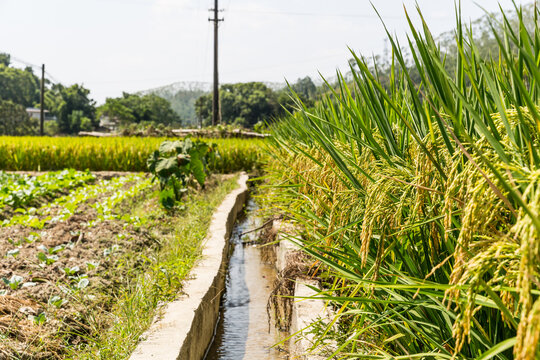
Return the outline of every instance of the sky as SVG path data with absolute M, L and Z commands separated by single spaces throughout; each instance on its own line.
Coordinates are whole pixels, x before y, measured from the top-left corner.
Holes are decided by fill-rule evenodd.
M 91 97 L 102 104 L 106 97 L 118 97 L 123 91 L 134 92 L 183 81 L 211 82 L 213 67 L 213 25 L 207 20 L 215 0 L 0 0 L 0 52 L 8 52 L 15 60 L 14 65 L 24 66 L 23 62 L 38 65 L 45 63 L 49 79 L 66 85 L 81 83 L 91 90 Z M 220 83 L 256 81 L 282 82 L 286 79 L 293 82 L 302 77 L 332 76 L 338 68 L 345 70 L 350 54 L 348 47 L 363 55 L 379 54 L 384 51 L 386 37 L 382 23 L 368 0 L 220 0 L 221 15 L 224 19 L 219 28 L 220 62 Z M 433 33 L 438 34 L 452 29 L 455 25 L 454 0 L 372 0 L 389 30 L 402 37 L 407 29 L 403 6 L 411 13 L 415 13 L 415 2 L 419 5 Z M 499 4 L 504 8 L 512 7 L 512 0 L 462 0 L 462 10 L 465 19 L 475 19 L 484 14 L 484 10 L 497 11 Z M 519 4 L 531 1 L 515 0 Z

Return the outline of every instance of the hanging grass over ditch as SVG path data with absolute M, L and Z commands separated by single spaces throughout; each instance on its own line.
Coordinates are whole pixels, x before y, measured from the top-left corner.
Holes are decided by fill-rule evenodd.
M 16 137 L 0 136 L 0 170 L 9 171 L 37 171 L 62 170 L 66 168 L 95 171 L 118 171 L 141 172 L 147 171 L 147 159 L 159 146 L 166 138 L 112 137 L 107 138 L 73 137 Z M 217 144 L 218 154 L 209 165 L 211 171 L 221 173 L 231 173 L 239 171 L 249 171 L 260 166 L 263 160 L 262 147 L 265 140 L 251 139 L 213 139 L 204 141 Z
M 343 358 L 524 359 L 534 359 L 540 357 L 540 146 L 540 70 L 540 29 L 538 20 L 532 32 L 526 28 L 518 8 L 519 27 L 512 27 L 503 12 L 502 23 L 493 18 L 494 35 L 499 45 L 499 61 L 481 58 L 471 35 L 457 17 L 456 44 L 459 52 L 455 69 L 447 70 L 443 56 L 425 23 L 421 29 L 415 29 L 408 15 L 413 66 L 422 82 L 414 82 L 409 75 L 404 54 L 397 40 L 389 35 L 393 50 L 390 84 L 385 86 L 367 60 L 354 54 L 355 63 L 351 68 L 355 80 L 349 85 L 340 74 L 337 91 L 329 86 L 330 93 L 316 109 L 308 109 L 297 99 L 299 111 L 274 127 L 273 154 L 270 178 L 280 186 L 275 200 L 305 228 L 303 249 L 319 261 L 328 272 L 326 284 L 329 290 L 321 294 L 336 310 L 335 326 L 318 329 L 320 341 L 337 340 L 334 355 Z

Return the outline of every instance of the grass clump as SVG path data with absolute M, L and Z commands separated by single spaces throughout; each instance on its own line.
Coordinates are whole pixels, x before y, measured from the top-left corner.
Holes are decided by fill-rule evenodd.
M 417 83 L 411 79 L 406 59 L 397 40 L 390 36 L 393 52 L 390 84 L 384 85 L 367 60 L 353 53 L 355 61 L 351 69 L 355 81 L 349 85 L 340 74 L 337 90 L 329 86 L 330 94 L 314 109 L 308 109 L 297 99 L 298 111 L 273 128 L 273 160 L 269 167 L 270 177 L 280 185 L 275 199 L 294 219 L 305 227 L 303 250 L 314 257 L 325 271 L 327 290 L 320 295 L 336 308 L 335 324 L 319 330 L 319 341 L 338 340 L 332 356 L 341 358 L 534 359 L 540 357 L 540 216 L 540 161 L 538 140 L 540 133 L 540 74 L 537 63 L 540 53 L 540 26 L 528 30 L 523 23 L 521 10 L 516 8 L 520 24 L 512 28 L 504 12 L 500 22 L 493 18 L 494 36 L 498 40 L 500 56 L 497 62 L 479 56 L 472 34 L 467 32 L 458 14 L 455 41 L 459 53 L 456 68 L 450 72 L 445 67 L 445 59 L 419 12 L 422 28 L 415 28 L 408 14 L 413 65 L 421 80 Z M 535 7 L 535 19 L 540 15 Z

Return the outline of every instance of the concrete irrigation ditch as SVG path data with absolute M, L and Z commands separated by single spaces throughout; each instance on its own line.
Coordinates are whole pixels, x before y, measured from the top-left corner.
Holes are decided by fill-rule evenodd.
M 231 264 L 235 274 L 226 272 L 230 262 L 236 256 L 230 250 L 230 238 L 237 219 L 243 210 L 249 195 L 247 174 L 242 174 L 238 180 L 239 188 L 230 193 L 215 212 L 202 253 L 201 260 L 192 271 L 192 279 L 187 281 L 184 287 L 184 295 L 167 305 L 161 315 L 143 336 L 142 341 L 131 356 L 131 360 L 155 359 L 166 360 L 195 360 L 210 359 L 238 359 L 264 355 L 264 359 L 321 359 L 316 355 L 305 355 L 311 347 L 311 340 L 309 336 L 300 335 L 293 337 L 281 351 L 271 348 L 275 339 L 269 335 L 262 336 L 261 330 L 271 332 L 266 321 L 260 320 L 267 315 L 265 304 L 271 295 L 271 285 L 276 281 L 276 274 L 280 274 L 296 260 L 298 251 L 293 244 L 285 239 L 286 235 L 291 233 L 291 226 L 276 220 L 271 231 L 278 234 L 279 245 L 273 248 L 275 261 L 270 270 L 262 265 L 259 249 L 247 249 L 244 253 L 241 239 L 239 244 L 242 258 L 241 265 L 246 267 L 241 275 L 234 269 L 235 265 Z M 264 330 L 252 329 L 252 325 L 246 324 L 245 333 L 242 344 L 248 351 L 239 351 L 234 354 L 215 350 L 219 346 L 212 342 L 222 341 L 223 334 L 218 334 L 228 331 L 228 327 L 216 329 L 216 325 L 223 327 L 223 322 L 226 315 L 220 307 L 221 300 L 226 298 L 225 291 L 239 291 L 230 287 L 234 276 L 246 276 L 248 291 L 246 296 L 249 308 L 248 322 L 263 324 Z M 324 303 L 319 300 L 299 300 L 292 304 L 292 319 L 288 319 L 291 332 L 301 334 L 303 329 L 316 319 L 329 316 Z M 296 283 L 295 292 L 302 296 L 312 296 L 314 291 L 309 287 L 318 285 L 315 281 L 303 280 Z M 253 344 L 257 344 L 259 352 L 253 353 Z M 265 352 L 261 352 L 263 340 L 267 342 L 264 346 Z M 281 333 L 281 339 L 288 337 Z M 253 279 L 259 275 L 262 279 Z M 226 342 L 220 346 L 228 346 Z M 249 223 L 244 220 L 244 225 Z

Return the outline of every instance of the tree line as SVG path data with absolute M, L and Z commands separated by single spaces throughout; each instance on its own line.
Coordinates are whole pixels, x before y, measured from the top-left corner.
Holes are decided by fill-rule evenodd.
M 107 98 L 105 104 L 98 107 L 95 102 L 90 96 L 90 90 L 80 84 L 76 84 L 68 86 L 52 83 L 49 79 L 45 79 L 44 107 L 47 112 L 49 120 L 45 122 L 45 133 L 49 135 L 66 134 L 76 134 L 82 131 L 98 130 L 101 117 L 109 117 L 118 122 L 120 126 L 144 123 L 151 124 L 180 125 L 180 117 L 173 112 L 168 101 L 156 95 L 150 94 L 144 96 L 125 93 L 117 98 Z M 0 53 L 0 135 L 39 135 L 39 119 L 33 118 L 27 113 L 26 108 L 40 108 L 40 78 L 36 75 L 31 67 L 20 69 L 12 66 L 10 54 Z
M 90 91 L 81 84 L 75 84 L 68 86 L 45 79 L 44 107 L 47 112 L 47 121 L 45 121 L 45 134 L 50 135 L 63 134 L 67 135 L 99 129 L 101 119 L 107 119 L 116 124 L 120 129 L 137 127 L 162 126 L 179 127 L 183 125 L 180 117 L 173 109 L 169 101 L 153 93 L 143 95 L 124 93 L 119 97 L 106 99 L 105 103 L 100 106 L 91 98 Z M 0 135 L 39 135 L 39 119 L 30 116 L 25 109 L 40 107 L 40 79 L 34 72 L 33 67 L 19 68 L 12 66 L 10 54 L 0 54 Z M 295 107 L 288 88 L 275 90 L 260 82 L 228 84 L 222 85 L 220 94 L 222 123 L 249 128 L 281 116 Z M 313 106 L 321 91 L 308 76 L 297 81 L 289 87 L 297 93 L 307 106 Z M 201 126 L 211 125 L 212 109 L 212 94 L 204 94 L 195 101 L 194 110 Z
M 282 116 L 288 111 L 293 111 L 295 105 L 290 95 L 290 89 L 298 94 L 306 106 L 310 107 L 313 106 L 322 90 L 316 86 L 310 77 L 305 77 L 298 80 L 289 87 L 276 91 L 261 82 L 255 82 L 231 84 L 225 84 L 220 87 L 220 100 L 222 124 L 232 125 L 249 128 L 253 128 L 257 124 L 263 123 Z M 212 124 L 212 110 L 213 94 L 210 93 L 199 97 L 195 103 L 195 111 L 201 125 L 207 126 Z
M 98 107 L 90 95 L 90 91 L 80 84 L 68 86 L 53 83 L 46 78 L 45 83 L 45 108 L 50 116 L 54 116 L 56 120 L 45 122 L 45 130 L 47 134 L 75 134 L 82 130 L 91 130 L 98 129 L 101 118 L 108 118 L 117 123 L 120 127 L 157 125 L 177 127 L 184 125 L 178 113 L 174 111 L 169 101 L 153 93 L 144 95 L 124 93 L 118 98 L 107 98 L 104 104 Z M 318 88 L 310 77 L 305 77 L 298 80 L 287 88 L 275 90 L 260 82 L 254 82 L 222 85 L 220 93 L 221 113 L 222 123 L 250 128 L 262 123 L 270 121 L 294 110 L 295 105 L 290 96 L 291 90 L 297 94 L 306 107 L 312 107 L 328 89 L 324 86 Z M 10 54 L 0 54 L 0 135 L 33 135 L 39 133 L 39 120 L 31 118 L 25 110 L 29 107 L 40 107 L 40 80 L 31 67 L 20 69 L 12 66 Z M 498 58 L 497 43 L 490 28 L 502 20 L 489 14 L 463 27 L 465 32 L 471 31 L 477 40 L 478 50 L 482 57 Z M 391 87 L 393 65 L 391 56 L 384 54 L 373 57 L 374 73 L 378 74 L 381 85 Z M 194 110 L 200 126 L 212 125 L 212 93 L 201 95 L 195 102 Z M 438 39 L 441 50 L 445 55 L 445 66 L 450 70 L 456 67 L 457 52 L 453 40 L 454 32 L 441 34 Z M 412 57 L 408 55 L 406 67 L 409 75 L 415 83 L 421 84 L 421 77 L 418 73 Z M 525 26 L 535 23 L 533 4 L 524 6 Z M 517 20 L 517 14 L 511 14 L 508 25 L 512 27 Z M 355 62 L 351 59 L 351 73 L 357 71 Z

